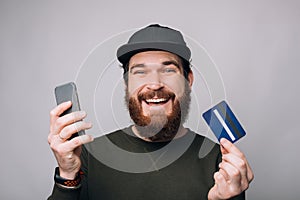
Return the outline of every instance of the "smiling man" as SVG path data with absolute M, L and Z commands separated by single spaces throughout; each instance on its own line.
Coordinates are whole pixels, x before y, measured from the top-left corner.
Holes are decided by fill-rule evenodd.
M 126 92 L 126 99 L 131 117 L 135 123 L 133 130 L 135 134 L 148 141 L 169 141 L 178 133 L 176 137 L 179 137 L 183 135 L 183 129 L 182 124 L 188 113 L 188 109 L 190 101 L 190 90 L 193 80 L 193 76 L 191 72 L 189 73 L 188 82 L 186 80 L 183 75 L 182 61 L 179 57 L 171 53 L 163 51 L 148 51 L 144 52 L 138 53 L 131 57 L 129 64 L 128 80 Z
M 107 135 L 110 141 L 121 149 L 134 153 L 145 153 L 154 152 L 167 146 L 166 150 L 161 154 L 160 158 L 164 163 L 164 153 L 174 154 L 186 138 L 192 136 L 193 140 L 191 144 L 179 158 L 165 167 L 143 173 L 130 173 L 116 170 L 97 160 L 82 144 L 89 143 L 94 151 L 98 151 L 101 144 L 105 137 L 93 139 L 91 136 L 85 135 L 66 140 L 78 131 L 90 128 L 91 124 L 80 120 L 85 118 L 86 112 L 76 112 L 60 117 L 63 112 L 71 106 L 71 102 L 66 102 L 59 105 L 50 112 L 50 130 L 48 141 L 58 163 L 55 173 L 55 184 L 52 194 L 49 199 L 132 199 L 185 199 L 189 200 L 198 199 L 245 199 L 245 192 L 253 178 L 253 173 L 243 153 L 234 145 L 225 139 L 221 139 L 221 146 L 215 144 L 214 148 L 203 158 L 198 158 L 198 152 L 205 138 L 182 126 L 187 117 L 191 98 L 190 95 L 194 77 L 189 63 L 191 55 L 190 50 L 187 46 L 181 33 L 173 29 L 154 24 L 144 28 L 133 34 L 127 43 L 118 49 L 117 56 L 123 67 L 126 94 L 125 99 L 129 112 L 134 124 L 124 129 L 116 131 Z M 169 147 L 168 145 L 171 141 L 175 141 L 175 146 Z M 157 163 L 150 157 L 153 167 Z M 109 155 L 109 151 L 101 153 Z

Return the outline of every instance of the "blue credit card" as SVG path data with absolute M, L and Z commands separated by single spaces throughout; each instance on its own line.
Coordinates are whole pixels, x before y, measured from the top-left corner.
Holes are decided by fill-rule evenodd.
M 220 141 L 221 138 L 225 138 L 234 143 L 235 142 L 247 134 L 232 111 L 229 106 L 225 101 L 222 101 L 207 111 L 203 113 L 203 117 L 219 141 Z

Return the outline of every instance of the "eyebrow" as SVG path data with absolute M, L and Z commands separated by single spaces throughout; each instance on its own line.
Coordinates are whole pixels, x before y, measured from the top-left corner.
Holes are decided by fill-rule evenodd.
M 168 61 L 163 61 L 161 64 L 165 66 L 171 65 L 175 65 L 178 69 L 180 69 L 180 65 L 177 61 L 173 60 L 166 60 Z M 131 71 L 135 68 L 142 68 L 146 66 L 146 64 L 142 63 L 140 64 L 135 64 L 130 68 L 130 72 L 133 72 Z
M 145 67 L 145 64 L 134 64 L 130 69 L 130 74 L 134 68 L 141 68 Z
M 166 66 L 169 65 L 174 65 L 179 69 L 180 69 L 180 65 L 177 61 L 173 60 L 167 60 L 169 61 L 165 61 L 161 63 Z

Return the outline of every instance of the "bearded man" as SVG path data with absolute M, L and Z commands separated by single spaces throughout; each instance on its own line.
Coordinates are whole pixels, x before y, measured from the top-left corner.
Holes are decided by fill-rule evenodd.
M 107 200 L 114 199 L 178 199 L 182 200 L 205 199 L 245 199 L 245 192 L 253 178 L 253 173 L 243 153 L 234 145 L 226 139 L 221 140 L 221 145 L 216 144 L 204 158 L 199 158 L 198 153 L 203 142 L 206 138 L 194 132 L 183 126 L 188 114 L 191 98 L 190 94 L 194 78 L 190 65 L 191 52 L 187 46 L 181 33 L 173 29 L 155 24 L 146 27 L 133 34 L 127 43 L 119 48 L 117 52 L 118 60 L 122 63 L 126 94 L 125 99 L 129 112 L 134 124 L 126 128 L 95 139 L 88 135 L 81 135 L 68 140 L 76 132 L 90 128 L 92 124 L 82 121 L 87 114 L 82 111 L 73 113 L 60 117 L 61 114 L 71 106 L 71 102 L 66 102 L 59 105 L 50 112 L 50 130 L 48 141 L 58 163 L 55 173 L 55 183 L 53 191 L 49 199 L 102 199 Z M 138 154 L 143 153 L 150 162 L 153 169 L 143 173 L 135 173 L 122 171 L 112 168 L 95 157 L 91 150 L 107 156 L 114 162 L 117 158 L 109 155 L 111 149 L 107 148 L 104 152 L 100 149 L 106 137 L 115 145 L 126 151 Z M 163 163 L 168 161 L 169 156 L 174 155 L 186 139 L 192 137 L 192 141 L 183 153 L 175 160 L 161 167 L 156 167 L 158 160 Z M 156 161 L 152 159 L 149 153 L 168 147 Z M 90 144 L 89 151 L 81 144 Z M 131 164 L 137 167 L 142 164 L 137 162 Z M 171 147 L 167 146 L 172 142 L 176 143 Z

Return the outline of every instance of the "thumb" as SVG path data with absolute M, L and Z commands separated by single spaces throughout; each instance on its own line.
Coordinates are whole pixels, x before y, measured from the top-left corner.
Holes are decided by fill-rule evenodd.
M 223 146 L 224 145 L 220 144 L 220 148 L 222 155 L 229 153 Z

